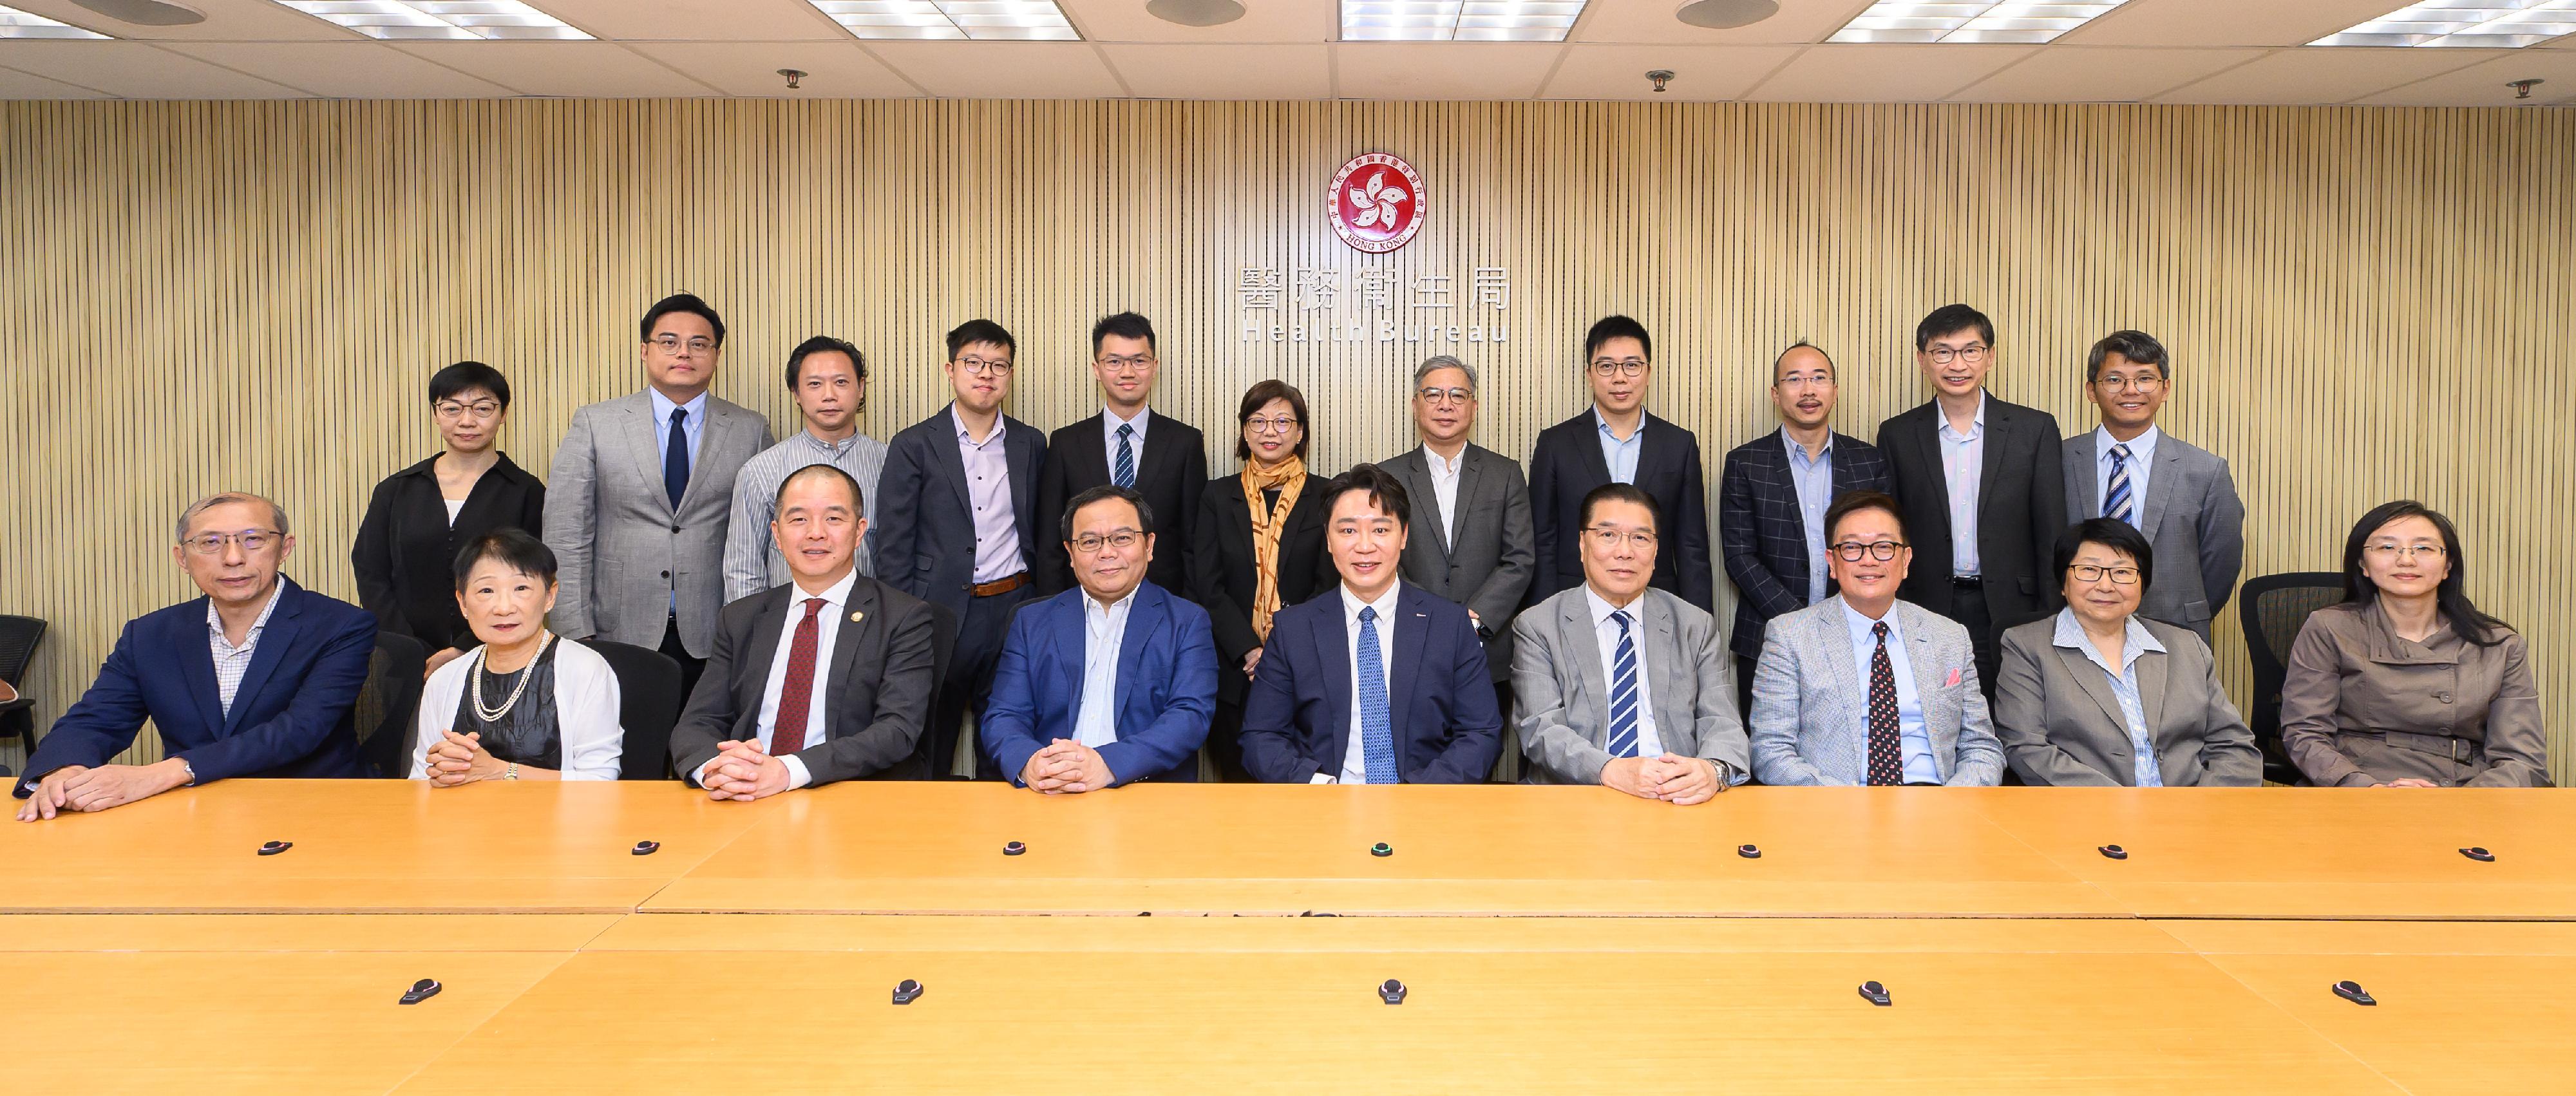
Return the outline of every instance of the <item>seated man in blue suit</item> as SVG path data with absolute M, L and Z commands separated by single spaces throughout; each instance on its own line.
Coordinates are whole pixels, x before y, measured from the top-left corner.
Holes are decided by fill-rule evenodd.
M 358 607 L 305 590 L 278 574 L 294 545 L 282 507 L 252 494 L 224 493 L 201 500 L 183 511 L 173 556 L 206 596 L 130 621 L 88 692 L 42 738 L 13 791 L 27 802 L 16 815 L 22 821 L 54 817 L 59 811 L 103 811 L 175 788 L 233 777 L 352 777 L 359 774 L 351 713 L 369 668 L 377 627 L 372 615 Z M 162 736 L 164 760 L 143 767 L 108 763 L 127 747 L 148 717 Z
M 1342 580 L 1335 591 L 1277 612 L 1246 702 L 1241 741 L 1245 769 L 1258 781 L 1278 783 L 1470 783 L 1484 780 L 1499 756 L 1501 720 L 1482 645 L 1467 609 L 1400 581 L 1398 565 L 1408 536 L 1409 501 L 1399 479 L 1371 464 L 1360 464 L 1324 488 L 1328 549 Z
M 1075 494 L 1060 519 L 1060 533 L 1078 586 L 1018 610 L 997 663 L 980 728 L 980 740 L 997 767 L 1017 785 L 1046 793 L 1080 793 L 1151 779 L 1196 781 L 1196 754 L 1208 732 L 1217 690 L 1217 660 L 1208 613 L 1145 579 L 1155 551 L 1154 516 L 1141 493 L 1106 484 Z

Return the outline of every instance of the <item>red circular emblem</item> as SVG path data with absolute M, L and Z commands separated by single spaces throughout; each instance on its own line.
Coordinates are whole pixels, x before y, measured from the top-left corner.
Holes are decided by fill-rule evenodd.
M 1421 228 L 1424 199 L 1422 178 L 1412 165 L 1392 154 L 1372 153 L 1356 156 L 1343 165 L 1332 182 L 1327 198 L 1329 216 L 1335 233 L 1349 246 L 1366 253 L 1387 253 L 1408 243 Z

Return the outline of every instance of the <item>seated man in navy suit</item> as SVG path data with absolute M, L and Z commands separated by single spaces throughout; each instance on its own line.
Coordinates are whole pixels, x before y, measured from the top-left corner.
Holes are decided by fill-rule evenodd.
M 980 740 L 994 762 L 1017 785 L 1046 793 L 1081 793 L 1149 779 L 1196 781 L 1197 753 L 1208 732 L 1217 690 L 1217 658 L 1207 611 L 1145 580 L 1155 553 L 1154 514 L 1140 493 L 1108 484 L 1075 494 L 1060 519 L 1060 533 L 1078 586 L 1017 610 L 998 660 L 980 727 Z
M 282 507 L 255 495 L 227 492 L 198 501 L 183 511 L 173 556 L 206 596 L 129 622 L 91 689 L 40 740 L 13 794 L 28 801 L 16 815 L 22 821 L 54 817 L 59 811 L 101 811 L 184 786 L 233 777 L 355 777 L 358 773 L 352 710 L 368 672 L 377 626 L 372 615 L 358 607 L 305 590 L 278 573 L 295 546 Z M 143 767 L 109 763 L 130 744 L 148 717 L 162 736 L 164 760 Z
M 1245 769 L 1258 781 L 1280 783 L 1469 783 L 1482 781 L 1493 768 L 1501 747 L 1501 720 L 1482 645 L 1466 609 L 1399 580 L 1398 564 L 1408 536 L 1409 502 L 1399 479 L 1371 464 L 1361 464 L 1324 488 L 1327 546 L 1342 580 L 1336 590 L 1277 613 L 1247 699 L 1241 741 Z

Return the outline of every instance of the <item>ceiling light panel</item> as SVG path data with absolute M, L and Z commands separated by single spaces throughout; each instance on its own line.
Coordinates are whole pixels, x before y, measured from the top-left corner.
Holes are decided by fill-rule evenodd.
M 1053 0 L 810 0 L 813 6 L 862 39 L 1079 41 L 1082 37 Z
M 0 6 L 0 39 L 74 39 L 97 40 L 110 38 L 104 35 L 11 7 Z
M 581 40 L 592 36 L 518 0 L 276 0 L 287 6 L 373 38 L 399 40 Z
M 2576 0 L 2426 0 L 2309 43 L 2314 46 L 2451 47 L 2515 48 L 2576 33 Z
M 2031 0 L 1968 2 L 1929 0 L 1878 0 L 1827 39 L 1832 42 L 1981 43 L 2041 43 L 2050 41 L 2122 5 L 2127 0 L 2080 0 L 2076 2 L 2038 2 Z
M 1586 0 L 1340 0 L 1341 39 L 1345 41 L 1564 41 L 1585 6 Z

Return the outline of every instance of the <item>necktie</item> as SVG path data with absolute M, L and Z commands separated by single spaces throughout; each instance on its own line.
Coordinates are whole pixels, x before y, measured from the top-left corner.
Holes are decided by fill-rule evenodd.
M 1132 424 L 1122 424 L 1116 432 L 1118 443 L 1113 466 L 1113 482 L 1120 488 L 1133 488 L 1135 477 L 1135 464 L 1131 441 L 1133 430 Z
M 690 477 L 690 456 L 684 424 L 688 413 L 686 408 L 675 407 L 671 415 L 663 469 L 666 491 L 671 505 L 676 511 L 680 504 Z
M 773 756 L 792 754 L 804 748 L 816 659 L 820 614 L 827 603 L 824 598 L 805 598 L 805 614 L 796 627 L 791 644 L 785 679 L 780 694 L 769 753 Z
M 2115 444 L 2110 451 L 2112 466 L 2109 476 L 2102 516 L 2135 525 L 2133 500 L 2128 465 L 2131 455 L 2125 444 Z
M 1357 652 L 1358 679 L 1356 683 L 1360 715 L 1366 779 L 1369 784 L 1393 784 L 1399 780 L 1392 738 L 1389 697 L 1382 661 L 1379 636 L 1374 624 L 1378 614 L 1373 606 L 1365 606 L 1359 614 L 1360 628 Z
M 1897 691 L 1886 643 L 1889 627 L 1883 620 L 1872 625 L 1877 644 L 1871 659 L 1868 688 L 1869 702 L 1867 783 L 1872 786 L 1898 785 L 1903 782 Z
M 1623 609 L 1610 615 L 1620 629 L 1614 653 L 1609 709 L 1610 713 L 1608 751 L 1614 758 L 1630 758 L 1638 756 L 1638 694 L 1635 652 L 1628 614 Z

